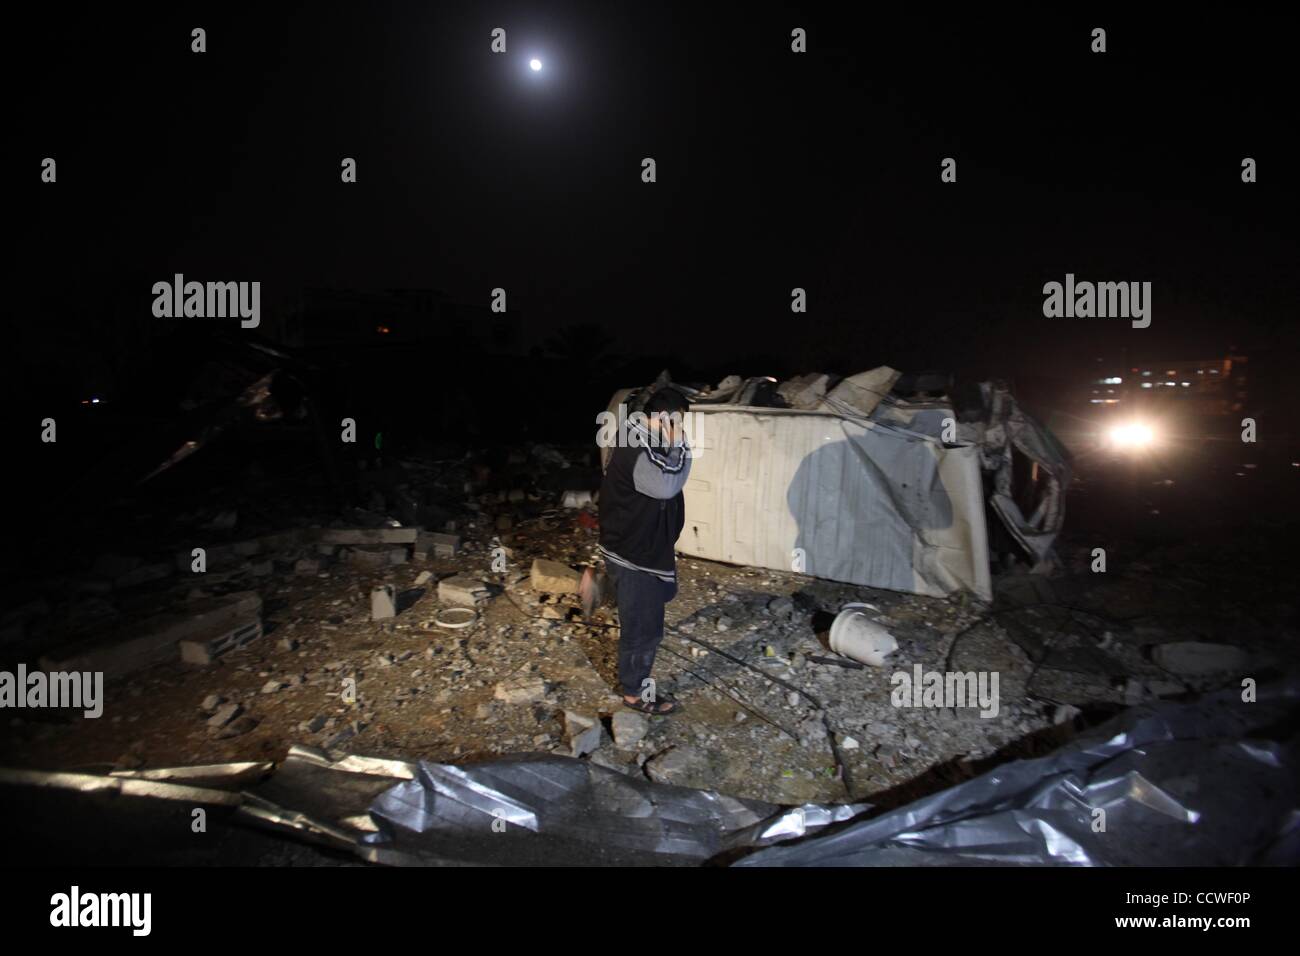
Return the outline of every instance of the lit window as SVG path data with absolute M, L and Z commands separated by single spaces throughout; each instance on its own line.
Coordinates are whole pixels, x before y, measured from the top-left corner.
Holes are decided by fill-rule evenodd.
M 1151 383 L 1143 383 L 1142 382 L 1141 387 L 1145 389 L 1149 389 L 1153 387 Z

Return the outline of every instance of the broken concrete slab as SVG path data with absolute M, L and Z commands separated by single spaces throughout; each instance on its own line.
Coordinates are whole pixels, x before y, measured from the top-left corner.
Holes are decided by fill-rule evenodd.
M 494 698 L 514 704 L 525 704 L 541 702 L 545 697 L 547 690 L 545 681 L 539 677 L 520 677 L 498 683 L 494 691 Z
M 581 573 L 566 565 L 556 561 L 538 558 L 533 561 L 531 571 L 531 585 L 534 590 L 549 593 L 578 593 L 582 577 Z
M 235 702 L 229 702 L 217 708 L 213 716 L 208 719 L 207 724 L 209 728 L 216 729 L 224 727 L 237 717 L 244 712 L 241 705 Z
M 570 746 L 572 756 L 579 757 L 595 751 L 601 746 L 603 727 L 597 718 L 586 716 L 567 709 L 564 714 L 566 736 Z
M 129 625 L 108 629 L 106 634 L 100 634 L 41 656 L 40 661 L 43 669 L 63 671 L 102 671 L 106 678 L 118 677 L 152 664 L 172 659 L 179 641 L 188 640 L 205 645 L 214 640 L 219 643 L 234 633 L 238 639 L 253 639 L 247 634 L 260 632 L 261 597 L 252 591 L 232 593 L 221 597 L 203 598 L 189 603 L 183 613 L 169 612 Z
M 208 636 L 186 639 L 179 642 L 182 661 L 202 665 L 211 664 L 216 658 L 229 651 L 244 646 L 262 635 L 262 624 L 260 616 L 252 620 L 242 622 L 231 627 L 220 625 Z
M 440 601 L 445 604 L 474 607 L 480 600 L 484 599 L 491 593 L 484 582 L 467 575 L 457 575 L 441 580 L 438 584 L 438 596 Z
M 387 567 L 392 563 L 389 554 L 389 549 L 371 548 L 356 548 L 346 552 L 346 560 L 349 566 L 362 570 L 369 571 L 381 570 Z
M 612 734 L 617 747 L 625 749 L 635 747 L 645 736 L 649 729 L 649 720 L 641 714 L 628 710 L 624 710 L 614 713 L 611 722 Z
M 461 551 L 461 537 L 455 534 L 439 532 L 420 532 L 415 542 L 415 552 L 420 555 L 431 553 L 437 558 L 448 558 L 453 557 Z

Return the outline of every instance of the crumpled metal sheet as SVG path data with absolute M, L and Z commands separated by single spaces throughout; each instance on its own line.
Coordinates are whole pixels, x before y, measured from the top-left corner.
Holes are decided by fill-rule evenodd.
M 1188 703 L 1166 701 L 1127 711 L 1044 758 L 1009 763 L 965 783 L 866 820 L 869 804 L 780 806 L 630 777 L 583 760 L 549 755 L 521 755 L 465 766 L 330 754 L 299 746 L 265 779 L 266 763 L 239 763 L 97 775 L 0 769 L 0 786 L 61 788 L 237 807 L 248 821 L 348 851 L 368 861 L 401 865 L 693 865 L 730 862 L 742 866 L 1125 865 L 1300 865 L 1299 676 L 1259 688 L 1257 702 L 1245 703 L 1235 688 Z
M 981 450 L 986 469 L 993 473 L 993 489 L 989 495 L 990 503 L 1008 530 L 1039 564 L 1049 562 L 1055 540 L 1064 523 L 1065 494 L 1070 482 L 1071 471 L 1067 453 L 1050 431 L 1036 421 L 1019 406 L 1005 383 L 994 381 L 979 384 L 988 412 L 988 421 L 979 427 Z M 1013 449 L 1024 455 L 1042 471 L 1036 504 L 1031 514 L 1025 515 L 1017 503 L 1013 483 Z
M 666 863 L 696 865 L 720 853 L 759 847 L 805 835 L 864 812 L 868 804 L 832 805 L 809 804 L 791 808 L 632 778 L 578 759 L 539 754 L 523 755 L 466 767 L 344 754 L 336 756 L 309 746 L 293 746 L 282 763 L 248 762 L 94 774 L 0 768 L 0 788 L 52 788 L 232 808 L 247 823 L 388 865 L 590 864 L 655 865 Z
M 637 865 L 670 863 L 697 864 L 726 851 L 758 846 L 812 831 L 863 812 L 865 805 L 828 806 L 812 805 L 786 810 L 772 804 L 634 778 L 583 760 L 547 755 L 526 755 L 466 766 L 420 762 L 416 778 L 393 787 L 373 802 L 370 812 L 380 825 L 380 832 L 364 839 L 386 862 L 418 862 L 423 855 L 474 862 Z
M 1235 688 L 1191 703 L 1168 702 L 1127 711 L 1045 758 L 1017 762 L 882 815 L 794 843 L 756 851 L 736 866 L 1102 865 L 1186 866 L 1191 865 L 1295 865 L 1300 862 L 1300 777 L 1295 727 L 1300 711 L 1300 680 L 1294 678 L 1260 689 L 1257 703 L 1245 703 Z

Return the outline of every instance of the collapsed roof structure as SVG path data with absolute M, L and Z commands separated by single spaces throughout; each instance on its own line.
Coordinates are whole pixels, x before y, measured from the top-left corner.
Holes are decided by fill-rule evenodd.
M 1053 544 L 1064 520 L 1064 493 L 1070 477 L 1069 455 L 1054 437 L 1019 406 L 1005 383 L 993 380 L 959 393 L 946 376 L 904 374 L 884 366 L 843 378 L 814 372 L 779 383 L 773 378 L 728 376 L 715 386 L 673 383 L 666 371 L 650 386 L 616 392 L 609 405 L 611 415 L 638 412 L 653 391 L 664 384 L 682 392 L 693 404 L 685 429 L 696 455 L 686 493 L 686 523 L 677 550 L 694 557 L 809 574 L 836 581 L 934 596 L 966 591 L 991 600 L 988 512 L 992 513 L 1036 571 L 1053 566 Z

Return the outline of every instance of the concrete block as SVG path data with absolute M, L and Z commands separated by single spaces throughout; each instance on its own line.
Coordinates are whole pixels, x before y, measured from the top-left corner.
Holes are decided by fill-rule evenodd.
M 474 607 L 481 600 L 485 599 L 490 593 L 484 582 L 466 575 L 457 575 L 438 582 L 438 596 L 440 601 L 446 604 Z
M 231 650 L 243 646 L 261 636 L 262 632 L 261 617 L 232 627 L 220 626 L 211 636 L 179 641 L 181 657 L 184 662 L 204 665 L 209 664 L 219 656 Z
M 649 729 L 649 720 L 644 716 L 631 710 L 623 710 L 614 713 L 611 721 L 612 731 L 615 743 L 620 748 L 626 748 L 635 747 L 638 742 L 644 738 Z
M 431 553 L 438 558 L 448 558 L 453 557 L 461 551 L 461 540 L 459 535 L 439 532 L 422 532 L 416 540 L 416 554 L 423 554 Z
M 597 750 L 601 744 L 602 726 L 596 718 L 566 710 L 564 714 L 566 733 L 571 749 L 572 756 L 579 757 Z
M 388 584 L 375 588 L 371 593 L 371 620 L 381 620 L 395 617 L 397 612 L 396 605 L 396 592 L 393 585 Z
M 549 593 L 578 593 L 581 580 L 581 573 L 560 562 L 544 559 L 535 559 L 532 564 L 531 577 L 531 585 L 534 590 Z
M 43 655 L 39 660 L 45 670 L 76 671 L 103 671 L 107 679 L 124 675 L 146 666 L 175 658 L 177 644 L 183 639 L 203 643 L 255 623 L 260 634 L 261 597 L 254 592 L 235 592 L 219 597 L 199 599 L 189 603 L 184 612 L 162 614 L 131 624 L 108 628 L 85 640 Z

